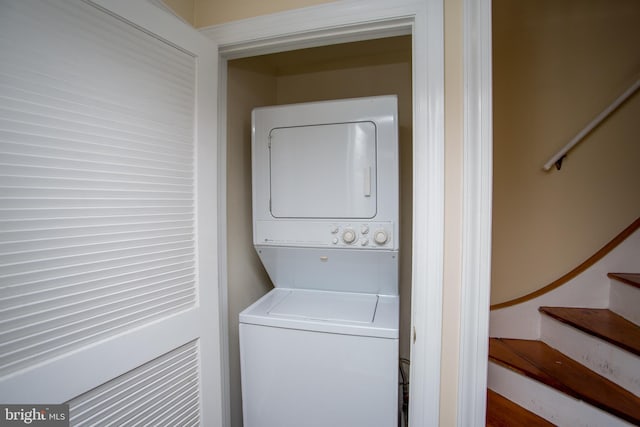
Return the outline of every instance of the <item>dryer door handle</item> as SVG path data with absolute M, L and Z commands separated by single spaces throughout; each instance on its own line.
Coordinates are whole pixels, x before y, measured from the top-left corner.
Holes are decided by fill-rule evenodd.
M 369 166 L 364 168 L 364 196 L 366 197 L 370 197 L 371 195 L 371 166 Z

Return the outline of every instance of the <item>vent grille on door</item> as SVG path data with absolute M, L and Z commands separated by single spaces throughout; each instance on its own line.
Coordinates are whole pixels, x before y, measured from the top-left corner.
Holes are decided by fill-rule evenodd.
M 49 2 L 23 0 L 3 3 L 0 18 L 0 231 L 0 377 L 112 335 L 194 306 L 197 298 L 195 287 L 194 115 L 195 59 L 190 55 L 115 18 L 106 26 L 104 15 L 83 1 Z M 38 19 L 47 14 L 46 8 L 57 19 Z M 29 13 L 37 7 L 39 14 Z
M 196 342 L 190 343 L 69 401 L 70 423 L 73 427 L 88 426 L 114 426 L 118 425 L 161 426 L 187 426 L 198 425 L 200 420 L 198 368 L 198 347 Z

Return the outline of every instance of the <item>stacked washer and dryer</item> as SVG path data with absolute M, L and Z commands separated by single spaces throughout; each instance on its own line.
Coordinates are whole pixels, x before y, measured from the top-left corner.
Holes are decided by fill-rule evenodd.
M 240 314 L 240 342 L 244 427 L 388 427 L 397 425 L 399 312 L 398 279 L 399 253 L 397 100 L 395 95 L 257 108 L 252 113 L 253 244 L 275 288 Z

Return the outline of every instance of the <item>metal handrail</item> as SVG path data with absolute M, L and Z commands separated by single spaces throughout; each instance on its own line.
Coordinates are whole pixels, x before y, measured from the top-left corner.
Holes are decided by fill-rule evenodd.
M 554 164 L 558 170 L 561 168 L 562 162 L 570 150 L 581 141 L 588 134 L 640 88 L 640 77 L 628 89 L 619 96 L 605 109 L 592 120 L 559 151 L 547 161 L 543 167 L 545 171 L 549 171 Z

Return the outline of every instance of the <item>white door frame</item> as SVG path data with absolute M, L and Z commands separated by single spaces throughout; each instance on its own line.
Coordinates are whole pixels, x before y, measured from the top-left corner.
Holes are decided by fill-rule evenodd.
M 444 21 L 443 2 L 436 0 L 347 0 L 232 22 L 206 28 L 201 31 L 217 44 L 219 51 L 219 151 L 218 162 L 220 206 L 219 216 L 220 256 L 221 325 L 223 332 L 227 324 L 226 289 L 226 209 L 225 203 L 226 173 L 226 68 L 227 60 L 295 49 L 406 34 L 413 35 L 413 176 L 414 184 L 413 205 L 412 319 L 410 420 L 411 426 L 435 426 L 439 424 L 443 273 L 444 213 Z M 490 54 L 490 0 L 477 5 L 471 0 L 465 0 L 465 6 L 465 51 L 465 128 L 463 245 L 463 265 L 460 361 L 461 365 L 458 388 L 458 425 L 484 425 L 484 405 L 486 393 L 486 361 L 488 305 L 489 283 L 487 275 L 490 264 L 490 250 L 491 159 L 485 156 L 491 153 Z M 226 362 L 226 394 L 228 400 L 228 362 Z M 222 354 L 226 356 L 228 344 L 223 338 Z M 486 47 L 488 36 L 489 50 L 477 51 L 478 47 Z M 229 402 L 225 402 L 227 426 Z M 479 210 L 483 213 L 479 218 L 473 215 Z
M 460 339 L 457 414 L 457 426 L 485 426 L 487 379 L 491 266 L 492 184 L 492 141 L 492 33 L 491 28 L 492 0 L 463 0 L 463 82 L 464 86 L 463 123 L 463 203 L 462 234 L 462 271 L 460 297 Z

